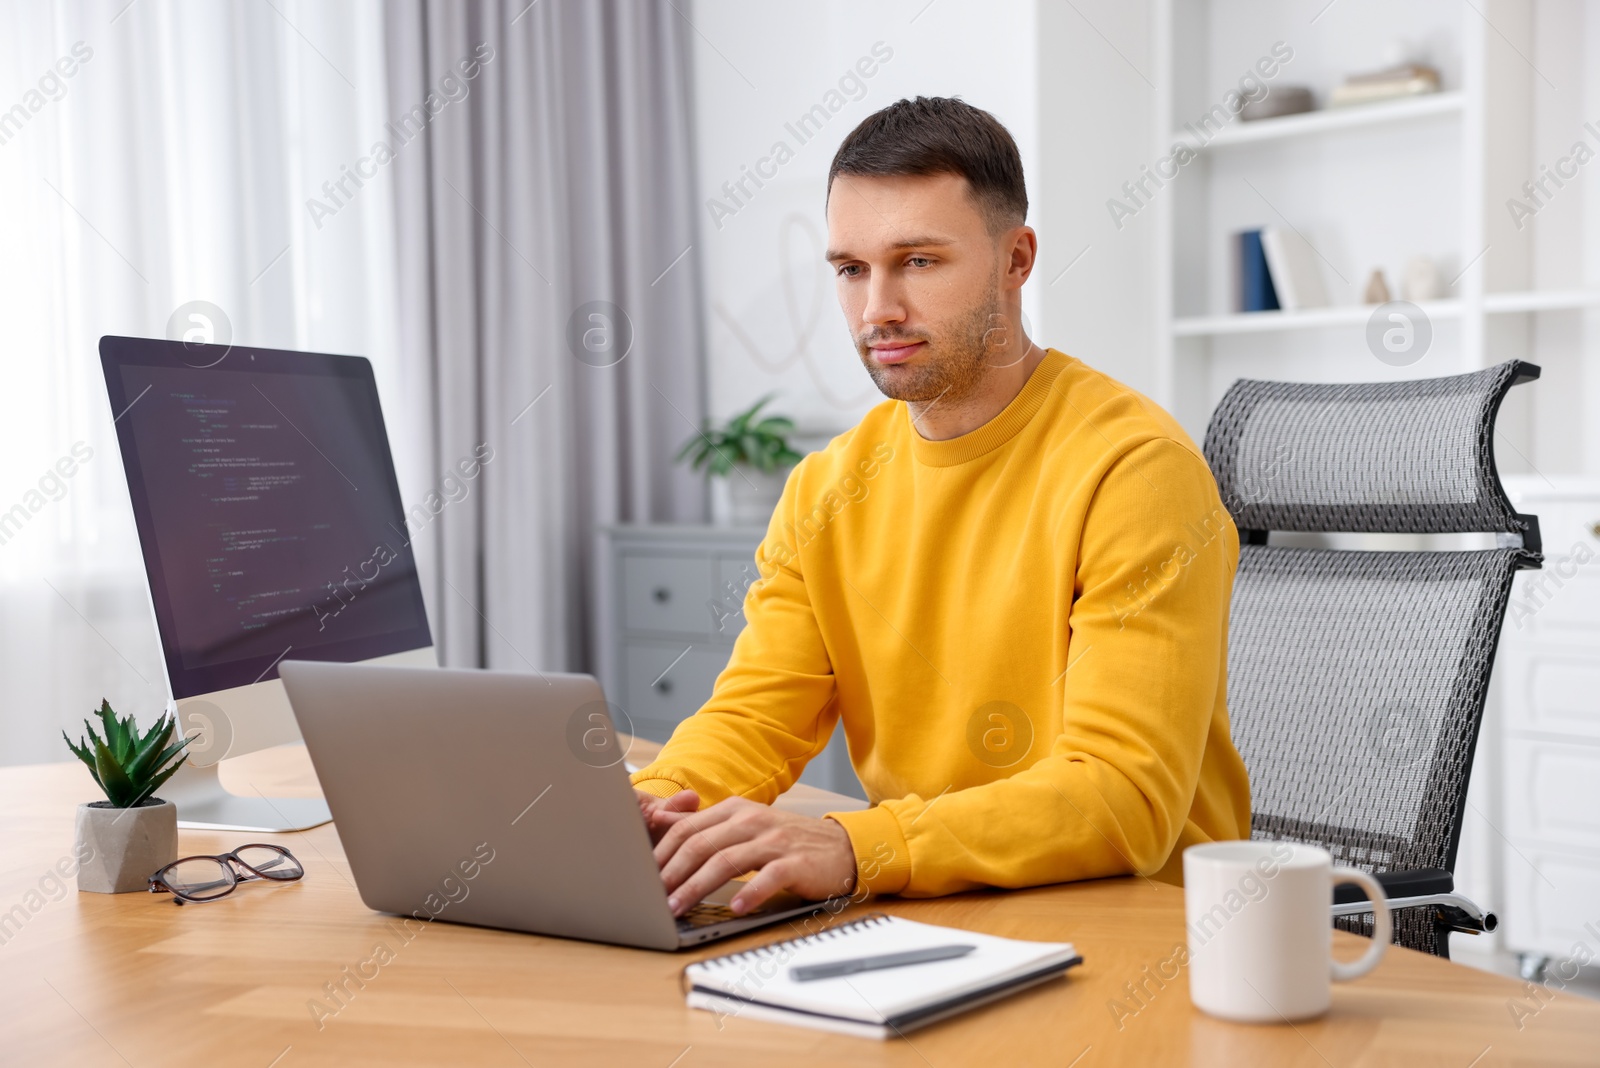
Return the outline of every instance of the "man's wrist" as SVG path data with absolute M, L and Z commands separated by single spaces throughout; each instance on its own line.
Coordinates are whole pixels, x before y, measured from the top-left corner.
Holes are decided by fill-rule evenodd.
M 841 847 L 847 859 L 849 869 L 849 873 L 838 896 L 851 896 L 855 891 L 859 875 L 855 850 L 847 829 L 830 815 L 824 817 L 824 821 L 833 825 L 838 831 Z
M 876 894 L 892 894 L 901 892 L 910 882 L 911 861 L 905 837 L 892 813 L 880 805 L 868 809 L 848 812 L 828 813 L 827 817 L 842 826 L 849 836 L 856 866 L 855 889 L 865 889 Z

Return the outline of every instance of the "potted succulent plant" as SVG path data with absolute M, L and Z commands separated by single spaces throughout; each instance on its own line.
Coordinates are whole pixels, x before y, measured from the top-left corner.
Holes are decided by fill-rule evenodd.
M 727 504 L 727 521 L 733 525 L 765 525 L 779 500 L 788 469 L 803 457 L 788 442 L 795 425 L 791 419 L 777 415 L 760 416 L 761 409 L 773 399 L 770 393 L 717 428 L 707 422 L 702 431 L 684 444 L 676 459 L 688 459 L 693 469 L 704 470 L 709 477 L 723 479 Z
M 120 719 L 104 699 L 98 711 L 106 737 L 102 739 L 86 719 L 87 739 L 76 745 L 62 732 L 69 748 L 86 766 L 107 800 L 80 804 L 76 812 L 77 855 L 89 857 L 76 873 L 79 891 L 118 893 L 147 890 L 150 874 L 177 859 L 176 806 L 153 795 L 182 766 L 182 752 L 190 739 L 171 740 L 176 730 L 175 719 L 164 714 L 148 732 L 140 734 L 131 715 Z

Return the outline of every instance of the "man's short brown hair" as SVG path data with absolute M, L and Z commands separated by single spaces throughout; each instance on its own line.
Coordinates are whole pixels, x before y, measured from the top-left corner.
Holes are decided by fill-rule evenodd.
M 828 177 L 829 194 L 836 176 L 895 176 L 955 174 L 965 177 L 992 234 L 1024 223 L 1028 202 L 1023 171 L 1016 143 L 1005 127 L 989 113 L 954 97 L 920 97 L 903 99 L 865 118 L 844 140 L 833 158 Z

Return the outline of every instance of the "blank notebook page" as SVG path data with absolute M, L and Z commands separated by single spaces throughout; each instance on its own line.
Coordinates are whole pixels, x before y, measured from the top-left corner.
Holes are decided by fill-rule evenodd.
M 878 1024 L 924 1007 L 981 990 L 1077 958 L 1072 944 L 1013 940 L 960 929 L 931 925 L 879 914 L 805 937 L 688 965 L 684 976 L 697 990 L 718 992 L 762 1004 Z M 963 957 L 803 982 L 790 980 L 791 967 L 902 952 L 953 944 L 970 944 L 978 948 Z

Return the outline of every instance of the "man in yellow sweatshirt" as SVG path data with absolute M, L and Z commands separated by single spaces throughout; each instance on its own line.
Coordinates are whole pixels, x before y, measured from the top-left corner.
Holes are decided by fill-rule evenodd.
M 1039 348 L 1022 332 L 1020 292 L 1037 261 L 1020 159 L 1011 135 L 989 114 L 952 98 L 905 99 L 867 118 L 841 144 L 828 175 L 827 226 L 839 301 L 866 370 L 888 400 L 793 470 L 755 558 L 760 574 L 743 605 L 747 623 L 707 704 L 678 727 L 655 761 L 632 776 L 672 905 L 679 914 L 732 877 L 756 871 L 732 905 L 748 912 L 782 888 L 812 899 L 864 891 L 925 896 L 1137 873 L 1179 883 L 1182 849 L 1197 842 L 1249 837 L 1248 775 L 1230 739 L 1225 689 L 1228 607 L 1238 552 L 1237 534 L 1201 452 L 1171 416 L 1144 397 L 1060 351 Z M 872 807 L 813 819 L 768 807 L 824 747 L 838 722 Z

